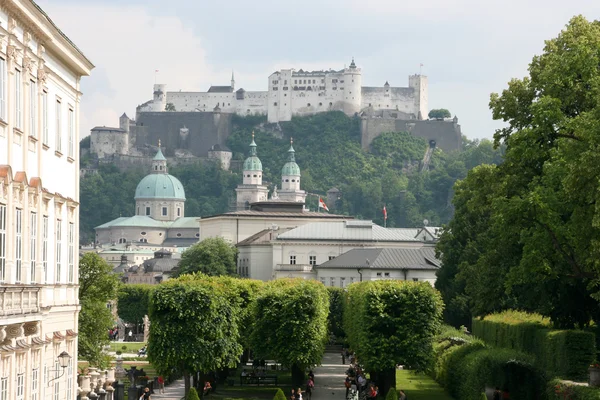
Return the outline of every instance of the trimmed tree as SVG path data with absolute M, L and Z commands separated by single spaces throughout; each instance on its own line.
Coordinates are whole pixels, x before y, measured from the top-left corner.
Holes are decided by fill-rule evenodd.
M 195 388 L 192 387 L 189 391 L 186 397 L 186 400 L 200 400 L 199 396 Z
M 337 287 L 327 287 L 329 297 L 329 301 L 330 307 L 329 306 L 328 326 L 329 332 L 333 334 L 337 339 L 346 337 L 343 327 L 343 313 L 344 293 L 344 289 Z
M 398 400 L 399 395 L 398 394 L 395 388 L 396 387 L 391 387 L 387 393 L 385 400 Z
M 278 388 L 273 400 L 287 400 L 287 399 L 282 389 Z
M 205 373 L 236 365 L 242 352 L 239 329 L 240 310 L 237 304 L 231 302 L 227 292 L 228 288 L 216 279 L 208 279 L 201 275 L 187 275 L 180 278 L 169 280 L 157 287 L 151 294 L 150 317 L 150 337 L 148 345 L 148 359 L 163 375 L 178 369 L 185 377 L 185 394 L 189 393 L 191 384 L 190 377 L 197 372 Z
M 389 280 L 363 282 L 349 286 L 344 315 L 345 330 L 351 347 L 356 353 L 361 363 L 384 393 L 396 385 L 396 366 L 400 364 L 409 366 L 417 370 L 425 370 L 431 365 L 433 352 L 433 339 L 440 329 L 443 309 L 443 302 L 439 293 L 427 282 L 413 282 Z
M 199 272 L 204 274 L 213 276 L 228 275 L 235 275 L 237 266 L 237 248 L 219 236 L 214 238 L 208 238 L 192 246 L 182 254 L 182 257 L 174 276 L 179 276 Z
M 303 383 L 305 369 L 319 364 L 324 353 L 327 336 L 327 320 L 329 309 L 329 297 L 324 285 L 317 281 L 298 279 L 280 279 L 266 283 L 264 291 L 259 294 L 252 308 L 252 315 L 254 322 L 250 340 L 251 346 L 257 358 L 268 359 L 275 359 L 291 369 L 293 385 L 298 386 Z
M 451 117 L 451 113 L 446 109 L 433 109 L 429 112 L 428 117 L 431 119 L 436 119 L 441 120 L 445 118 L 449 118 Z
M 149 304 L 150 294 L 153 288 L 153 285 L 143 284 L 126 284 L 119 288 L 117 300 L 117 310 L 119 317 L 128 323 L 135 324 L 137 326 L 142 323 L 145 315 L 148 315 L 149 311 Z

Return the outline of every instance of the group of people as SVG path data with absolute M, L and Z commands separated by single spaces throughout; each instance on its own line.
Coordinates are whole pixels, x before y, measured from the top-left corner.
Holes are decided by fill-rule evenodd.
M 303 393 L 307 394 L 306 395 L 306 400 L 311 400 L 313 391 L 315 387 L 314 380 L 314 374 L 311 369 L 308 374 L 308 377 L 305 390 L 303 391 L 301 388 L 295 389 L 292 388 L 290 397 L 288 398 L 291 400 L 303 400 Z
M 350 361 L 350 366 L 346 372 L 346 377 L 344 383 L 346 390 L 346 399 L 350 400 L 354 399 L 357 393 L 359 398 L 369 398 L 374 399 L 379 396 L 379 388 L 375 382 L 369 382 L 366 378 L 364 372 L 358 363 L 355 354 L 346 349 L 343 349 L 341 354 L 342 358 L 342 363 L 345 364 L 346 359 Z M 399 400 L 407 400 L 407 397 L 404 391 L 400 389 L 399 394 Z M 351 389 L 353 385 L 355 385 L 355 390 Z
M 110 341 L 116 341 L 118 338 L 119 331 L 118 327 L 114 327 L 114 328 L 109 329 L 108 336 Z

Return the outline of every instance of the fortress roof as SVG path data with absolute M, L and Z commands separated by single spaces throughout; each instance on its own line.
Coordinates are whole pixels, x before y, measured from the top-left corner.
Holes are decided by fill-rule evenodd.
M 102 131 L 107 132 L 112 131 L 116 131 L 125 133 L 125 130 L 124 130 L 120 128 L 112 127 L 101 126 L 97 126 L 93 128 L 92 127 L 92 131 Z
M 233 91 L 233 87 L 229 86 L 210 86 L 209 90 L 208 88 L 208 93 L 232 93 Z

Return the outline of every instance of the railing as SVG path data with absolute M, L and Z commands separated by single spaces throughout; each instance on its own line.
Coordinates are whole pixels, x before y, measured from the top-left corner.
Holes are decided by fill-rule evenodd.
M 305 264 L 277 264 L 275 268 L 276 271 L 283 271 L 304 272 L 309 272 L 309 273 L 313 271 L 313 265 Z
M 38 286 L 5 286 L 0 288 L 0 315 L 3 316 L 19 315 L 24 314 L 36 313 L 40 311 L 40 292 L 41 288 Z

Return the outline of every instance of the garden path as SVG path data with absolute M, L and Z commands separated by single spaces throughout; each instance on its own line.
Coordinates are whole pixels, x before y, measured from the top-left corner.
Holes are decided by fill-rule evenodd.
M 328 353 L 323 356 L 322 365 L 318 367 L 313 371 L 315 375 L 315 389 L 312 396 L 312 400 L 345 400 L 345 389 L 344 385 L 345 373 L 349 365 L 348 364 L 344 365 L 341 362 L 341 357 L 339 353 Z M 308 398 L 303 395 L 304 400 Z
M 158 393 L 158 390 L 155 390 L 155 393 L 151 395 L 151 400 L 181 400 L 184 396 L 185 391 L 184 380 L 180 379 L 165 387 L 165 393 L 163 394 Z

